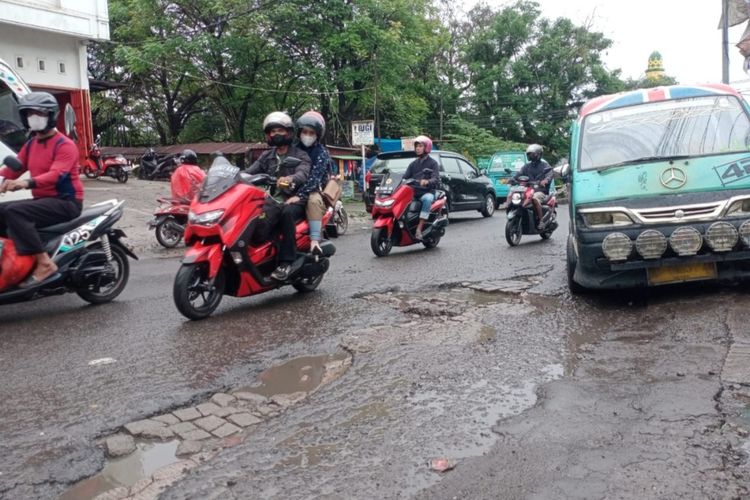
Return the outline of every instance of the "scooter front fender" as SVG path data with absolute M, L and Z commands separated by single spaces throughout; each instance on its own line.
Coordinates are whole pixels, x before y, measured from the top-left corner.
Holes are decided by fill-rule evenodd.
M 207 263 L 209 268 L 208 279 L 213 279 L 217 274 L 221 265 L 223 257 L 223 253 L 221 245 L 215 244 L 205 246 L 199 243 L 197 243 L 188 249 L 182 261 L 183 264 L 194 264 Z
M 385 227 L 389 228 L 389 233 L 394 223 L 394 218 L 392 217 L 378 217 L 375 221 L 373 225 L 373 228 L 381 228 Z
M 507 212 L 507 220 L 511 220 L 518 216 L 518 215 L 520 211 L 519 209 L 512 209 Z

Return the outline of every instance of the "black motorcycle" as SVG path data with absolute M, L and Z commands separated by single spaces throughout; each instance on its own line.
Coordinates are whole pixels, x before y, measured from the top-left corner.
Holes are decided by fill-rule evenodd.
M 177 158 L 175 154 L 163 156 L 159 156 L 153 148 L 149 148 L 141 157 L 139 161 L 140 166 L 138 170 L 137 177 L 142 180 L 166 180 L 170 179 L 172 174 L 178 165 Z
M 546 201 L 542 206 L 542 213 L 541 230 L 537 229 L 538 222 L 533 205 L 533 194 L 541 188 L 538 183 L 531 182 L 527 176 L 521 176 L 514 181 L 507 198 L 505 234 L 507 243 L 511 246 L 515 246 L 519 244 L 523 235 L 538 235 L 543 239 L 549 239 L 558 225 L 556 218 L 556 197 L 553 189 Z

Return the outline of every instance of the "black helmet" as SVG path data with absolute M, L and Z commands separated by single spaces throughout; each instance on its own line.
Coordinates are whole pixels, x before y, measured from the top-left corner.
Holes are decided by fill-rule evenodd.
M 22 123 L 25 128 L 29 128 L 26 111 L 31 110 L 48 113 L 49 117 L 48 124 L 45 131 L 55 127 L 60 110 L 58 102 L 52 94 L 45 92 L 32 92 L 19 98 L 18 103 L 18 109 Z
M 185 163 L 195 165 L 197 165 L 198 161 L 197 155 L 193 150 L 189 149 L 184 149 L 181 154 L 179 158 L 181 163 Z

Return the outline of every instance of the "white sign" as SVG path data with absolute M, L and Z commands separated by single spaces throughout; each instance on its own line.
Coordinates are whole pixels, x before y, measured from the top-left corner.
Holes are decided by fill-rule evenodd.
M 414 141 L 415 137 L 402 137 L 401 140 L 401 149 L 405 151 L 413 151 L 414 149 Z
M 370 120 L 371 121 L 352 121 L 352 145 L 356 146 L 359 145 L 374 145 L 374 121 Z

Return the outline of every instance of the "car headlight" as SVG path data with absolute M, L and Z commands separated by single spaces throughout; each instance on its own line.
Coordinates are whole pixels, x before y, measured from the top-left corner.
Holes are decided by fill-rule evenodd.
M 511 203 L 514 204 L 520 204 L 522 199 L 522 197 L 520 193 L 518 192 L 514 192 L 511 196 Z
M 629 237 L 623 233 L 611 233 L 604 238 L 602 245 L 602 249 L 605 255 L 609 260 L 614 262 L 627 260 L 632 251 L 633 244 Z
M 380 207 L 387 208 L 392 206 L 395 202 L 395 200 L 391 198 L 392 199 L 380 200 L 375 200 L 375 205 Z
M 623 226 L 632 225 L 634 222 L 625 212 L 592 212 L 590 213 L 581 213 L 582 216 L 587 227 Z
M 733 225 L 726 222 L 716 222 L 710 226 L 706 232 L 706 240 L 711 248 L 716 252 L 724 252 L 732 250 L 738 241 L 738 233 L 736 229 Z
M 193 213 L 195 212 L 190 211 L 188 215 L 188 219 L 191 224 L 204 225 L 206 226 L 214 224 L 221 218 L 225 211 L 224 209 L 219 209 L 211 211 L 198 214 Z
M 699 231 L 692 227 L 681 227 L 672 232 L 669 238 L 669 243 L 671 247 L 678 256 L 689 256 L 696 255 L 702 246 L 703 240 Z
M 750 198 L 747 199 L 739 200 L 733 203 L 727 210 L 726 214 L 727 216 L 738 215 L 750 215 Z
M 656 230 L 651 229 L 643 232 L 637 237 L 635 245 L 638 253 L 645 259 L 656 259 L 662 256 L 667 248 L 667 239 L 662 233 Z

